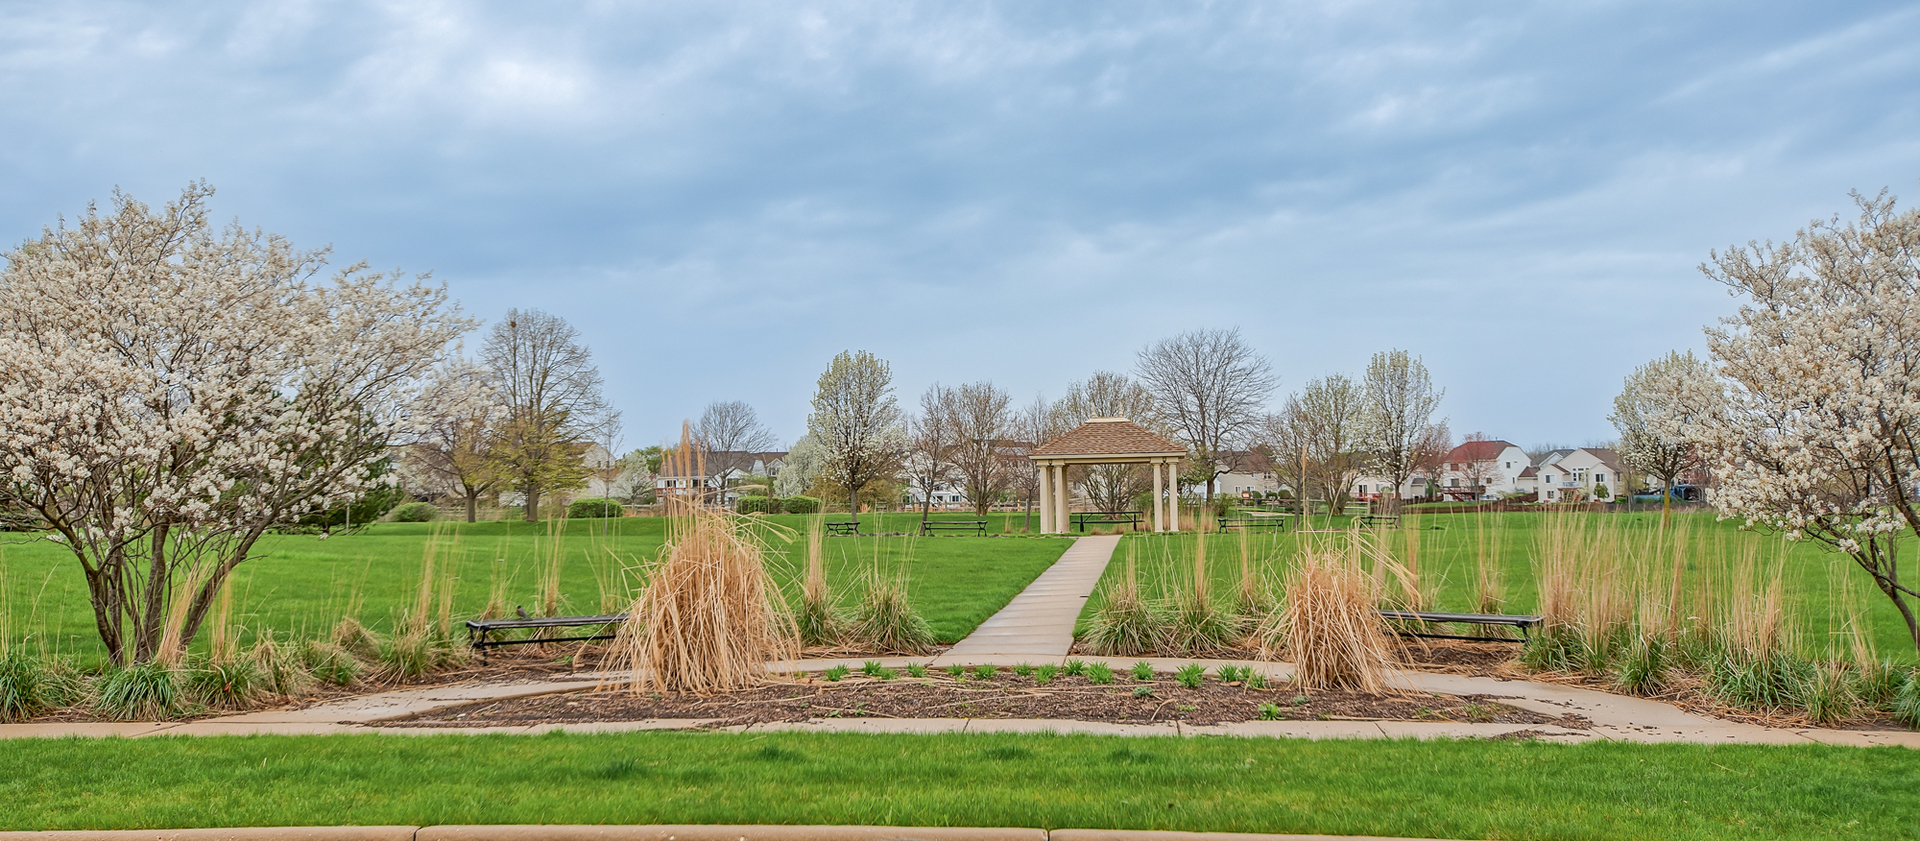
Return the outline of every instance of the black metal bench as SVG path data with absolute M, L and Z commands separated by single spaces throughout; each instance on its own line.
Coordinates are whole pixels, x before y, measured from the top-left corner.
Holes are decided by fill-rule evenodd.
M 1394 629 L 1397 634 L 1416 637 L 1501 642 L 1524 642 L 1532 630 L 1541 624 L 1542 617 L 1534 615 L 1482 614 L 1389 610 L 1379 610 L 1379 614 L 1386 620 L 1427 624 L 1465 624 L 1487 626 L 1505 626 L 1519 628 L 1523 639 L 1517 641 L 1509 637 L 1470 636 L 1422 632 L 1399 626 Z
M 626 614 L 609 615 L 470 620 L 466 622 L 471 647 L 481 652 L 484 660 L 488 647 L 612 639 L 617 629 L 605 626 L 618 625 L 628 619 Z M 518 639 L 497 639 L 492 635 L 508 631 L 601 626 L 600 631 L 584 636 L 558 637 L 533 637 Z
M 1285 532 L 1288 519 L 1280 516 L 1269 516 L 1267 517 L 1222 517 L 1216 518 L 1220 529 L 1224 531 L 1238 528 L 1249 531 L 1262 531 Z
M 922 522 L 919 535 L 924 536 L 937 531 L 972 531 L 983 537 L 987 534 L 987 519 L 972 519 L 956 520 L 952 519 L 938 520 L 929 519 Z
M 828 521 L 823 524 L 829 534 L 848 535 L 859 535 L 857 521 Z
M 1398 525 L 1400 518 L 1396 515 L 1384 515 L 1364 514 L 1356 517 L 1355 522 L 1363 527 L 1371 527 L 1377 525 Z
M 1143 511 L 1100 511 L 1098 512 L 1078 512 L 1071 515 L 1072 525 L 1082 532 L 1086 532 L 1088 525 L 1113 525 L 1126 524 L 1137 530 L 1141 524 Z

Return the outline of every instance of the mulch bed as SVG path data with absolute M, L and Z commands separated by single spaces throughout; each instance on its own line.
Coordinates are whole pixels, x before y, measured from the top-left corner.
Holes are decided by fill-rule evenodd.
M 1491 696 L 1456 696 L 1409 692 L 1376 695 L 1330 690 L 1302 691 L 1284 683 L 1257 690 L 1238 683 L 1222 684 L 1211 675 L 1197 688 L 1184 687 L 1165 674 L 1145 682 L 1116 674 L 1114 684 L 1096 685 L 1085 678 L 1061 675 L 1042 685 L 1035 678 L 1001 671 L 988 680 L 954 678 L 937 671 L 924 678 L 874 679 L 856 672 L 836 682 L 814 677 L 736 692 L 704 696 L 679 693 L 584 692 L 475 703 L 384 722 L 382 726 L 427 727 L 476 727 L 664 719 L 715 719 L 714 727 L 833 718 L 903 718 L 1046 719 L 1126 723 L 1180 722 L 1201 725 L 1263 719 L 1262 704 L 1271 704 L 1264 717 L 1281 720 L 1385 720 L 1539 724 L 1584 727 L 1588 724 L 1577 716 L 1554 717 L 1508 706 Z

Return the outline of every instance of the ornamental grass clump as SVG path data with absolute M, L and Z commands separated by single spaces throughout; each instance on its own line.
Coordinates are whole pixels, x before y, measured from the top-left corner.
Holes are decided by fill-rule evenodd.
M 12 722 L 25 720 L 54 708 L 50 696 L 51 682 L 46 662 L 19 649 L 13 649 L 0 656 L 0 722 Z
M 704 693 L 746 688 L 766 681 L 768 662 L 798 657 L 798 633 L 764 564 L 761 540 L 750 528 L 769 528 L 762 522 L 689 505 L 676 515 L 660 561 L 647 577 L 648 584 L 632 606 L 612 645 L 613 656 L 630 674 L 629 684 L 636 693 L 650 689 Z
M 1137 579 L 1135 563 L 1129 543 L 1129 556 L 1123 576 L 1107 588 L 1102 607 L 1094 613 L 1083 639 L 1093 653 L 1111 656 L 1137 656 L 1152 652 L 1160 642 L 1163 628 L 1160 612 L 1144 597 Z
M 1174 591 L 1164 608 L 1159 647 L 1168 654 L 1204 655 L 1224 649 L 1241 635 L 1236 616 L 1213 597 L 1208 574 L 1206 556 L 1207 537 L 1204 532 L 1195 536 L 1194 560 L 1190 574 Z
M 1364 570 L 1350 554 L 1310 548 L 1302 553 L 1287 582 L 1286 592 L 1277 621 L 1262 640 L 1262 659 L 1273 659 L 1281 653 L 1271 644 L 1284 639 L 1286 653 L 1295 665 L 1294 683 L 1305 688 L 1339 688 L 1374 693 L 1384 690 L 1393 652 L 1376 608 L 1380 596 L 1378 580 Z
M 847 618 L 834 602 L 825 573 L 823 552 L 824 516 L 815 516 L 810 518 L 806 535 L 806 572 L 802 587 L 799 608 L 793 613 L 801 646 L 839 646 L 846 632 Z
M 109 671 L 96 682 L 95 710 L 108 719 L 126 721 L 149 721 L 174 719 L 187 712 L 191 705 L 179 669 L 166 662 L 155 660 Z
M 864 649 L 877 652 L 914 655 L 927 654 L 935 640 L 932 630 L 926 621 L 913 610 L 905 576 L 888 576 L 876 568 L 870 575 L 866 590 L 856 607 L 855 613 L 847 630 L 848 639 Z

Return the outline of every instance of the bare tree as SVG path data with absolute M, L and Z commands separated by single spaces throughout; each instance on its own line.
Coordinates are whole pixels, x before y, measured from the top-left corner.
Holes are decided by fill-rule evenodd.
M 1054 436 L 1050 433 L 1051 413 L 1049 405 L 1043 396 L 1036 396 L 1032 403 L 1012 412 L 1009 434 L 1013 441 L 1001 453 L 1009 463 L 1010 489 L 1025 502 L 1025 530 L 1031 533 L 1033 511 L 1040 485 L 1041 470 L 1029 457 L 1033 450 Z
M 706 407 L 694 429 L 694 441 L 704 450 L 706 469 L 721 480 L 720 492 L 724 500 L 726 483 L 736 474 L 744 474 L 750 471 L 756 455 L 771 450 L 779 440 L 758 418 L 754 408 L 742 401 L 715 401 Z
M 423 409 L 415 415 L 418 438 L 407 447 L 402 458 L 402 474 L 433 491 L 463 498 L 467 522 L 476 522 L 478 498 L 500 486 L 502 479 L 492 452 L 505 411 L 500 404 L 493 373 L 464 359 L 453 359 L 435 370 L 423 394 Z
M 953 391 L 936 382 L 920 397 L 920 414 L 909 419 L 910 452 L 907 464 L 910 482 L 922 492 L 922 524 L 927 521 L 935 493 L 952 479 L 954 469 L 950 459 L 954 441 L 951 419 Z
M 1008 489 L 1011 480 L 1002 451 L 1011 423 L 1011 395 L 987 381 L 959 386 L 953 390 L 948 418 L 953 440 L 952 461 L 976 515 L 985 516 L 992 504 Z
M 601 425 L 594 449 L 598 452 L 591 453 L 586 464 L 593 472 L 594 478 L 599 480 L 602 495 L 610 498 L 616 496 L 614 488 L 628 468 L 622 464 L 618 451 L 623 439 L 623 428 L 619 417 L 615 416 Z
M 1373 468 L 1389 479 L 1392 492 L 1386 495 L 1388 512 L 1397 511 L 1400 506 L 1400 489 L 1418 468 L 1423 456 L 1422 445 L 1431 440 L 1434 425 L 1432 417 L 1445 393 L 1435 388 L 1422 360 L 1400 349 L 1373 354 L 1362 384 L 1363 402 L 1362 445 L 1371 457 Z
M 1155 414 L 1153 398 L 1144 386 L 1119 373 L 1097 371 L 1086 380 L 1071 384 L 1064 396 L 1051 407 L 1054 424 L 1062 430 L 1069 430 L 1093 417 L 1124 417 L 1171 438 Z M 1150 475 L 1138 465 L 1078 465 L 1068 470 L 1069 481 L 1079 484 L 1096 507 L 1104 511 L 1120 511 L 1130 508 L 1134 499 L 1151 489 Z
M 890 365 L 867 351 L 843 351 L 819 378 L 809 417 L 809 434 L 823 450 L 822 478 L 847 493 L 850 511 L 857 525 L 859 493 L 870 483 L 893 476 L 908 451 L 902 416 L 893 393 Z
M 1366 469 L 1368 458 L 1361 446 L 1363 421 L 1361 387 L 1345 375 L 1335 374 L 1309 382 L 1299 393 L 1289 396 L 1277 420 L 1283 448 L 1279 452 L 1304 465 L 1285 465 L 1283 472 L 1291 473 L 1301 481 L 1300 487 L 1317 492 L 1333 514 L 1343 510 L 1354 480 Z
M 1424 497 L 1437 498 L 1439 491 L 1439 478 L 1443 469 L 1445 457 L 1454 447 L 1450 429 L 1446 421 L 1442 420 L 1429 426 L 1416 446 L 1412 460 L 1415 473 L 1426 478 Z
M 529 522 L 538 520 L 539 504 L 542 494 L 580 487 L 589 471 L 583 463 L 587 443 L 597 439 L 606 425 L 618 417 L 602 396 L 602 380 L 589 351 L 579 340 L 579 332 L 563 319 L 541 311 L 512 309 L 492 328 L 482 350 L 482 360 L 492 369 L 507 412 L 499 443 L 495 448 L 496 462 L 509 484 L 526 495 L 525 517 Z
M 1211 467 L 1206 483 L 1207 501 L 1213 501 L 1217 476 L 1224 472 L 1219 455 L 1242 443 L 1260 424 L 1263 408 L 1277 384 L 1266 359 L 1245 343 L 1236 329 L 1200 329 L 1152 344 L 1138 353 L 1136 373 L 1154 398 L 1155 418 L 1191 448 L 1198 463 Z

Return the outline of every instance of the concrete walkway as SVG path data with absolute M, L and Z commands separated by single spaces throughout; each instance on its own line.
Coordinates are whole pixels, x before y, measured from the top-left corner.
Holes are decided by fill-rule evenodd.
M 1044 659 L 1065 658 L 1074 640 L 1074 626 L 1089 596 L 1099 581 L 1121 539 L 1119 535 L 1080 537 L 1060 558 L 1003 608 L 933 662 L 942 665 L 953 662 L 986 663 L 982 658 L 1022 657 Z
M 1396 672 L 1391 681 L 1398 688 L 1444 694 L 1493 696 L 1512 706 L 1556 716 L 1579 715 L 1593 724 L 1585 729 L 1535 725 L 1374 721 L 1252 721 L 1200 726 L 1172 722 L 1129 724 L 1059 720 L 854 718 L 739 726 L 728 730 L 893 733 L 1079 733 L 1128 736 L 1219 736 L 1321 738 L 1495 738 L 1519 732 L 1553 741 L 1594 741 L 1774 744 L 1893 745 L 1920 748 L 1920 732 L 1769 728 L 1697 715 L 1663 702 L 1556 684 L 1417 672 Z M 190 722 L 0 724 L 0 738 L 74 736 L 121 737 L 269 734 L 372 733 L 395 735 L 528 734 L 551 732 L 598 733 L 707 727 L 715 721 L 682 719 L 474 728 L 370 727 L 366 725 L 462 704 L 586 690 L 623 677 L 615 674 L 579 674 L 568 680 L 424 687 L 349 698 L 298 709 L 261 711 Z M 826 658 L 768 664 L 773 673 L 820 672 L 839 664 L 856 665 L 870 659 L 896 669 L 911 663 L 1007 666 L 1064 662 L 1071 648 L 1074 624 L 1119 542 L 1118 536 L 1081 537 L 1025 590 L 953 648 L 935 657 Z M 1222 665 L 1251 667 L 1275 682 L 1289 680 L 1294 668 L 1285 662 L 1183 658 L 1116 658 L 1083 656 L 1078 659 L 1104 662 L 1119 672 L 1142 660 L 1164 674 L 1196 662 L 1212 672 Z

